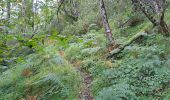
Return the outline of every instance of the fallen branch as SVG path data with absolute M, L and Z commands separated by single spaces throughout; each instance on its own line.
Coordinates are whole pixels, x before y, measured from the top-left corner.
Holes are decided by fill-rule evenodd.
M 132 43 L 134 43 L 132 42 L 144 36 L 147 36 L 147 33 L 145 32 L 140 32 L 138 33 L 131 38 L 126 42 L 118 47 L 119 48 L 114 49 L 108 54 L 107 58 L 110 58 L 124 50 L 124 48 Z
M 127 26 L 135 26 L 144 21 L 145 20 L 141 17 L 137 16 L 134 16 L 130 18 L 123 23 L 118 26 L 118 28 L 121 28 Z

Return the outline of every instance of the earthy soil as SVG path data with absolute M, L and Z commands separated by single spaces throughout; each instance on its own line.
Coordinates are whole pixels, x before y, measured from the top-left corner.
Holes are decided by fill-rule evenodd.
M 83 85 L 81 86 L 83 86 L 81 91 L 79 95 L 79 100 L 93 100 L 93 98 L 90 87 L 91 87 L 92 78 L 89 73 L 86 72 L 81 70 L 80 68 L 77 68 L 79 71 L 83 79 L 83 84 L 82 82 Z

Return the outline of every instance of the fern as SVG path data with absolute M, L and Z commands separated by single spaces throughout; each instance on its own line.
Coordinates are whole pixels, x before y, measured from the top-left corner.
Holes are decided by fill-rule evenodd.
M 123 99 L 132 100 L 136 100 L 137 98 L 134 92 L 132 91 L 130 86 L 128 85 L 130 84 L 124 83 L 119 83 L 121 84 L 114 85 L 110 87 L 105 88 L 99 92 L 97 96 L 96 95 L 95 100 L 125 100 Z
M 39 94 L 40 90 L 41 91 L 41 95 L 40 95 L 36 98 L 43 99 L 55 99 L 60 100 L 68 98 L 73 98 L 77 97 L 80 87 L 81 77 L 80 79 L 80 74 L 75 71 L 68 62 L 65 61 L 56 51 L 55 47 L 48 47 L 43 49 L 43 51 L 29 55 L 26 57 L 23 63 L 19 63 L 14 66 L 10 69 L 4 72 L 3 73 L 0 78 L 0 99 L 11 98 L 15 99 L 17 100 L 22 98 L 26 98 L 26 95 L 34 95 Z

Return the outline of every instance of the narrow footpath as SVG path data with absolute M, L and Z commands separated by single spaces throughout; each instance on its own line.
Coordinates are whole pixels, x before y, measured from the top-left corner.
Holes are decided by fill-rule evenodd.
M 93 98 L 90 87 L 91 87 L 92 79 L 92 78 L 89 73 L 83 71 L 79 68 L 76 68 L 80 73 L 82 77 L 83 81 L 82 85 L 83 83 L 82 87 L 83 86 L 81 91 L 79 95 L 79 100 L 92 100 Z

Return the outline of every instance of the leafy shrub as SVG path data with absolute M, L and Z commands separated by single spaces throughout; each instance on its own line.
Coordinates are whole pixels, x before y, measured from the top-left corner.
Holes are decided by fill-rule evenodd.
M 90 58 L 85 59 L 82 61 L 82 65 L 81 68 L 91 73 L 93 77 L 98 76 L 96 77 L 100 77 L 103 70 L 107 68 L 108 68 L 106 62 L 107 61 L 103 61 L 97 57 L 92 57 Z
M 88 34 L 84 35 L 81 37 L 79 37 L 81 41 L 78 41 L 74 43 L 70 43 L 70 45 L 65 51 L 65 58 L 70 61 L 81 60 L 85 59 L 86 57 L 90 58 L 89 57 L 96 55 L 94 56 L 98 55 L 102 55 L 103 52 L 105 52 L 106 42 L 106 40 L 104 39 L 102 34 L 100 34 L 94 30 L 95 31 L 92 31 Z
M 79 46 L 73 45 L 71 46 L 67 49 L 65 51 L 65 58 L 71 61 L 71 62 L 79 58 L 80 58 L 80 54 L 81 48 Z
M 97 97 L 95 97 L 95 100 L 115 100 L 113 99 L 118 100 L 125 100 L 123 99 L 132 100 L 136 100 L 136 96 L 134 92 L 132 91 L 130 86 L 128 86 L 130 85 L 125 83 L 121 83 L 116 85 L 114 85 L 106 88 L 102 88 L 104 89 L 98 93 Z

